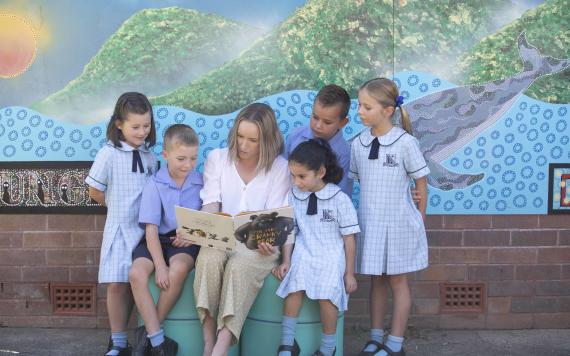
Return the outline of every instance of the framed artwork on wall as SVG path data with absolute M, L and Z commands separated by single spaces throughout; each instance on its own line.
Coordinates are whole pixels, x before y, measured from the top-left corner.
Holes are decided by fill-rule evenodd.
M 549 169 L 548 214 L 570 214 L 570 163 L 554 163 L 549 165 Z

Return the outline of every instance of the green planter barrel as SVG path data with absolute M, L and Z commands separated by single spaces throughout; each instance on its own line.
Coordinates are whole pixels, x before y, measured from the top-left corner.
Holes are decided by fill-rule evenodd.
M 187 356 L 202 355 L 203 351 L 203 337 L 201 324 L 196 309 L 193 291 L 194 275 L 194 269 L 188 276 L 179 299 L 168 315 L 163 324 L 166 335 L 176 341 L 179 345 L 178 356 Z M 148 285 L 152 296 L 156 304 L 158 300 L 160 289 L 156 286 L 154 274 L 152 274 L 149 279 Z M 234 346 L 230 349 L 229 356 L 239 356 L 239 344 Z M 143 320 L 139 317 L 139 325 L 143 325 Z
M 246 319 L 240 340 L 240 355 L 245 356 L 260 356 L 275 355 L 281 340 L 281 323 L 283 312 L 283 299 L 275 294 L 280 282 L 272 275 L 268 275 Z M 319 302 L 305 298 L 299 314 L 296 330 L 296 339 L 301 349 L 301 356 L 311 355 L 319 348 L 322 330 L 320 321 Z M 343 355 L 343 343 L 344 313 L 339 313 L 336 336 L 337 344 L 336 355 Z

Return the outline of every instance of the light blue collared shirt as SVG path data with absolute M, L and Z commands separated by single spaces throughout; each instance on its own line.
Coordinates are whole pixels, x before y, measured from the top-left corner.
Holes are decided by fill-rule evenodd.
M 165 234 L 177 228 L 175 209 L 176 205 L 197 210 L 201 209 L 202 201 L 200 198 L 200 192 L 203 186 L 203 182 L 202 175 L 194 170 L 189 173 L 180 189 L 169 175 L 167 165 L 164 165 L 155 175 L 150 178 L 143 191 L 139 215 L 139 223 L 144 227 L 145 224 L 152 224 L 157 225 L 159 234 Z

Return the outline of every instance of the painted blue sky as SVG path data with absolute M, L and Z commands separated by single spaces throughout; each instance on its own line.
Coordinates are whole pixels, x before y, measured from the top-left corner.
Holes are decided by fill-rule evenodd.
M 124 21 L 137 12 L 146 8 L 158 8 L 175 6 L 194 9 L 206 13 L 215 13 L 227 18 L 247 23 L 268 30 L 286 18 L 298 7 L 304 4 L 306 0 L 289 0 L 285 1 L 265 0 L 106 0 L 87 1 L 67 0 L 29 0 L 24 2 L 17 0 L 0 0 L 0 12 L 9 12 L 14 9 L 18 13 L 28 13 L 33 23 L 40 23 L 42 19 L 49 28 L 53 43 L 48 47 L 38 51 L 35 62 L 26 73 L 16 78 L 0 79 L 0 107 L 11 105 L 19 105 L 26 106 L 59 90 L 82 72 L 84 66 L 97 52 L 106 39 L 114 33 Z

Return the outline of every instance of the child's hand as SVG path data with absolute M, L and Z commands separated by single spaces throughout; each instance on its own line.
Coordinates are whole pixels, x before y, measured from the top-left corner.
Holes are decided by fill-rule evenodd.
M 193 245 L 192 244 L 190 241 L 180 238 L 180 237 L 177 232 L 177 235 L 175 236 L 170 237 L 172 246 L 173 246 L 177 248 L 189 247 Z
M 418 190 L 414 188 L 415 189 L 411 189 L 411 192 L 412 198 L 415 204 L 418 206 L 422 199 L 422 197 Z
M 259 242 L 261 243 L 258 243 L 258 253 L 265 256 L 269 256 L 275 253 L 275 249 L 274 248 L 271 244 L 263 242 Z
M 281 281 L 285 276 L 289 270 L 290 266 L 289 263 L 283 263 L 277 266 L 272 269 L 272 273 L 277 279 Z
M 166 265 L 161 267 L 157 267 L 155 271 L 155 281 L 156 285 L 162 290 L 165 291 L 169 288 L 169 269 Z
M 357 283 L 353 273 L 350 274 L 346 273 L 345 272 L 344 279 L 344 280 L 346 292 L 350 294 L 351 293 L 357 290 Z

